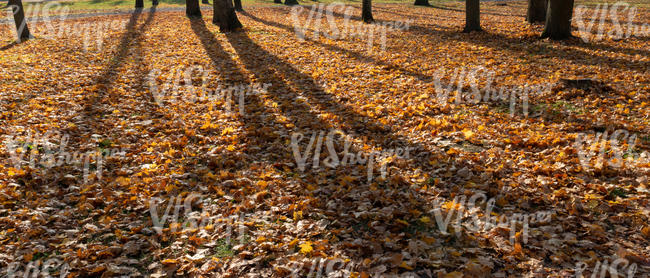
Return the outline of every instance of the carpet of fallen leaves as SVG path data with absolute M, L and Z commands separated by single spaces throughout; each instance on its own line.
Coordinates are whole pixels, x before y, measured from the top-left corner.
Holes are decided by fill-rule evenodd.
M 0 136 L 55 130 L 69 135 L 68 149 L 84 152 L 95 151 L 99 146 L 123 149 L 124 155 L 106 158 L 102 178 L 83 183 L 79 167 L 60 165 L 48 170 L 13 167 L 6 147 L 0 149 L 0 267 L 54 258 L 69 264 L 71 275 L 108 277 L 120 275 L 250 277 L 284 277 L 300 268 L 304 276 L 321 259 L 342 259 L 353 266 L 352 278 L 410 273 L 425 277 L 565 277 L 573 274 L 578 261 L 591 265 L 615 256 L 637 264 L 639 278 L 650 273 L 648 164 L 632 167 L 583 169 L 573 144 L 578 133 L 622 129 L 640 135 L 639 152 L 648 151 L 650 87 L 648 37 L 585 43 L 577 38 L 561 42 L 538 39 L 543 26 L 524 23 L 525 2 L 483 3 L 483 33 L 461 34 L 464 21 L 463 7 L 414 7 L 410 5 L 375 5 L 374 18 L 381 21 L 414 20 L 409 30 L 389 32 L 385 52 L 376 43 L 371 53 L 364 38 L 297 40 L 288 7 L 249 7 L 239 15 L 245 32 L 222 34 L 211 22 L 211 13 L 204 11 L 204 20 L 189 21 L 182 12 L 144 12 L 73 20 L 81 23 L 115 19 L 127 22 L 123 29 L 106 32 L 103 48 L 85 50 L 79 37 L 37 38 L 43 23 L 30 25 L 37 37 L 23 44 L 3 46 L 0 56 Z M 441 104 L 435 101 L 434 73 L 437 69 L 481 66 L 495 71 L 497 86 L 556 83 L 562 78 L 596 78 L 612 88 L 605 92 L 555 86 L 552 90 L 531 98 L 530 102 L 547 110 L 537 116 L 509 115 L 503 103 Z M 356 150 L 378 150 L 410 146 L 410 158 L 392 160 L 387 177 L 366 182 L 364 164 L 299 171 L 289 145 L 294 132 L 328 131 L 335 127 L 354 139 Z M 272 83 L 267 93 L 246 97 L 245 114 L 228 113 L 220 101 L 154 103 L 146 77 L 153 68 L 169 71 L 198 65 L 210 71 L 209 89 L 220 84 Z M 532 224 L 526 243 L 518 233 L 513 245 L 505 228 L 486 233 L 464 230 L 443 234 L 434 220 L 435 199 L 450 200 L 479 193 L 496 199 L 496 214 L 555 212 L 547 223 Z M 210 200 L 202 208 L 216 224 L 236 215 L 245 235 L 231 245 L 222 243 L 229 230 L 225 225 L 210 225 L 194 229 L 154 231 L 148 203 L 152 196 L 169 200 L 195 192 Z M 650 23 L 650 12 L 639 9 L 638 24 Z M 11 42 L 9 26 L 2 25 L 2 41 Z M 448 209 L 457 205 L 447 202 L 442 207 Z

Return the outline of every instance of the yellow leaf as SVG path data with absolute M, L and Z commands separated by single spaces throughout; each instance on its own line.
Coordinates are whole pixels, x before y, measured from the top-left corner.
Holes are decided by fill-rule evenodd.
M 465 129 L 462 131 L 466 139 L 469 139 L 473 137 L 474 136 L 474 132 L 468 129 Z
M 298 239 L 295 239 L 290 242 L 288 244 L 289 247 L 293 247 L 298 241 Z
M 404 225 L 409 226 L 409 223 L 403 220 L 399 219 L 395 221 Z
M 233 128 L 229 127 L 228 127 L 224 129 L 221 134 L 222 136 L 225 135 L 232 133 L 234 130 Z
M 162 264 L 166 265 L 177 264 L 178 262 L 178 260 L 174 259 L 166 259 L 162 261 Z
M 404 261 L 403 260 L 399 267 L 409 270 L 413 270 L 414 268 L 410 266 Z
M 299 245 L 300 249 L 300 253 L 307 254 L 314 250 L 312 246 L 310 241 L 304 243 Z
M 523 251 L 522 247 L 520 243 L 515 243 L 513 254 L 514 255 L 523 255 Z

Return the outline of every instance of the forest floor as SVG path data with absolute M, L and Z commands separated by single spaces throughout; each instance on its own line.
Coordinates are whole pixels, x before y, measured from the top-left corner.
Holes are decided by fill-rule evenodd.
M 115 276 L 296 277 L 327 275 L 331 277 L 435 277 L 565 277 L 602 271 L 644 277 L 650 274 L 650 192 L 648 179 L 650 167 L 650 44 L 647 33 L 615 39 L 618 27 L 641 30 L 650 23 L 650 10 L 641 7 L 631 22 L 621 10 L 619 20 L 603 20 L 603 37 L 598 37 L 599 19 L 590 31 L 584 29 L 595 12 L 592 5 L 582 15 L 586 21 L 574 20 L 574 38 L 559 42 L 538 38 L 544 26 L 525 23 L 525 2 L 482 3 L 482 32 L 463 33 L 464 9 L 444 6 L 416 7 L 409 4 L 378 4 L 372 7 L 374 18 L 382 24 L 361 28 L 359 5 L 342 7 L 311 24 L 308 7 L 295 17 L 290 7 L 246 7 L 238 16 L 244 26 L 243 32 L 220 34 L 209 10 L 198 20 L 188 20 L 183 12 L 161 12 L 151 8 L 129 14 L 32 23 L 28 26 L 36 38 L 15 45 L 10 24 L 0 26 L 0 273 L 12 275 L 35 269 L 78 276 Z M 305 27 L 303 40 L 295 27 Z

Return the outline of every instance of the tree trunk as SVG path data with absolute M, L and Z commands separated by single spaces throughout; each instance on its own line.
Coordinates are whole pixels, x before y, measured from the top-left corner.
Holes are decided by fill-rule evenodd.
M 20 42 L 24 40 L 28 40 L 31 36 L 27 24 L 25 17 L 23 6 L 21 0 L 9 0 L 8 5 L 12 10 L 15 23 L 17 32 L 17 42 Z
M 152 4 L 153 6 L 157 6 L 159 3 L 159 1 L 157 0 L 152 0 Z
M 374 22 L 374 20 L 372 14 L 372 7 L 371 0 L 363 0 L 362 3 L 362 20 L 366 23 L 370 23 Z
M 202 0 L 202 4 L 210 4 L 209 0 Z
M 546 10 L 548 6 L 548 0 L 528 0 L 528 7 L 527 16 L 526 20 L 530 23 L 544 22 L 546 19 Z
M 201 18 L 202 16 L 199 3 L 198 0 L 186 0 L 186 16 L 190 18 Z
M 281 4 L 282 4 L 282 1 L 280 0 L 274 0 L 274 3 Z
M 430 4 L 428 0 L 415 0 L 415 1 L 414 5 L 421 6 L 430 6 Z
M 283 4 L 288 5 L 298 5 L 300 4 L 296 1 L 298 0 L 285 0 L 285 3 Z
M 235 31 L 238 29 L 243 27 L 238 19 L 232 4 L 232 0 L 213 0 L 213 24 L 218 25 L 221 32 L 226 32 Z
M 136 10 L 138 8 L 143 8 L 144 6 L 144 0 L 136 0 L 135 5 Z
M 234 0 L 234 7 L 236 11 L 243 11 L 241 0 Z
M 573 13 L 574 0 L 549 0 L 545 28 L 542 34 L 542 38 L 550 38 L 556 40 L 566 39 L 571 37 L 571 21 Z
M 466 24 L 463 32 L 482 31 L 480 24 L 480 0 L 466 0 Z

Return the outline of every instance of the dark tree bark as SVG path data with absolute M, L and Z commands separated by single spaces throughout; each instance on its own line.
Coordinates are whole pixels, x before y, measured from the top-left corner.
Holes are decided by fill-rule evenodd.
M 282 1 L 280 0 L 274 0 L 274 3 L 281 4 L 282 4 Z
M 209 0 L 202 0 L 202 4 L 210 4 Z
M 157 0 L 152 0 L 152 4 L 153 6 L 157 6 L 159 3 L 159 1 Z
M 21 0 L 9 0 L 8 5 L 12 10 L 15 23 L 18 37 L 16 42 L 21 42 L 24 40 L 28 40 L 31 36 L 27 24 L 25 17 L 23 5 Z
M 466 24 L 463 32 L 482 31 L 480 24 L 480 0 L 466 0 Z
M 285 3 L 283 4 L 288 5 L 299 5 L 298 1 L 296 0 L 285 0 Z
M 144 6 L 144 0 L 136 0 L 135 5 L 136 10 L 138 8 L 143 8 Z
M 218 25 L 221 32 L 225 32 L 238 31 L 236 30 L 243 27 L 243 26 L 238 19 L 233 6 L 231 0 L 213 0 L 213 24 Z
M 372 7 L 371 0 L 363 0 L 362 3 L 362 18 L 363 22 L 367 23 L 371 23 L 375 21 L 374 20 L 372 14 Z
M 574 0 L 549 0 L 545 28 L 542 34 L 542 38 L 550 38 L 556 40 L 566 39 L 571 37 L 571 21 L 573 13 Z
M 430 4 L 428 0 L 415 0 L 415 1 L 414 5 L 419 6 L 430 6 Z
M 234 0 L 234 7 L 236 11 L 243 11 L 243 9 L 242 5 L 241 0 Z
M 548 6 L 548 0 L 528 0 L 528 8 L 526 20 L 530 23 L 544 22 L 546 19 L 546 10 Z
M 186 0 L 186 16 L 190 18 L 201 18 L 202 16 L 199 3 L 198 0 Z

